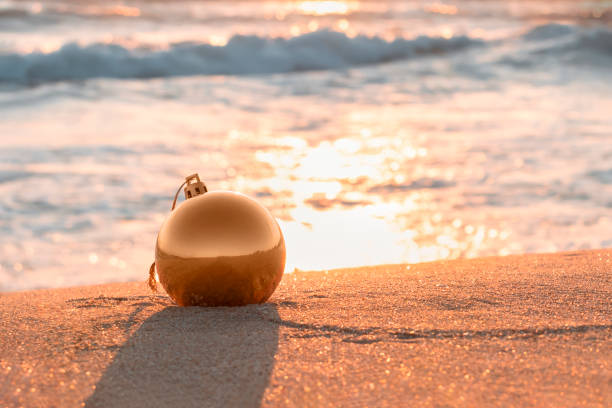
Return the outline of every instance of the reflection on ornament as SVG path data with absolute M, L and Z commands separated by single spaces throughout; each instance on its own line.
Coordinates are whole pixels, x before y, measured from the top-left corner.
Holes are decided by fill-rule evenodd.
M 176 303 L 183 306 L 235 306 L 266 302 L 280 282 L 284 270 L 286 253 L 284 239 L 279 226 L 268 210 L 254 200 L 240 193 L 225 191 L 209 192 L 195 173 L 186 179 L 185 195 L 187 200 L 173 210 L 162 226 L 157 239 L 155 258 L 155 266 L 162 286 Z M 154 289 L 153 265 L 150 283 Z

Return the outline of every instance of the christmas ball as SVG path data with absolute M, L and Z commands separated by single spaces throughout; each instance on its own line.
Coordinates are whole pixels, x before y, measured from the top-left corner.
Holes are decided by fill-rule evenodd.
M 186 200 L 171 213 L 162 226 L 158 235 L 155 254 L 155 265 L 160 282 L 170 297 L 178 304 L 184 306 L 236 306 L 266 302 L 280 282 L 284 271 L 286 253 L 284 240 L 280 227 L 269 211 L 256 201 L 240 193 L 225 191 L 207 192 L 204 186 L 204 193 L 191 197 L 186 187 Z

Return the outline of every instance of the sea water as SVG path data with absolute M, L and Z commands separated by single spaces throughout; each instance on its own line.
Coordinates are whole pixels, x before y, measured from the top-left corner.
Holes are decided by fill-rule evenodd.
M 287 271 L 523 253 L 612 247 L 612 2 L 608 1 L 160 1 L 0 0 L 0 291 L 145 279 L 153 258 L 157 231 L 169 212 L 173 194 L 186 176 L 197 171 L 211 189 L 238 190 L 256 198 L 276 216 L 285 234 L 288 253 Z

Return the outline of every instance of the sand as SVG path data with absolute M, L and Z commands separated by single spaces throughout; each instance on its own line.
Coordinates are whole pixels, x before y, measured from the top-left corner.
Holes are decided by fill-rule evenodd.
M 286 275 L 278 289 L 267 304 L 235 308 L 178 308 L 164 295 L 151 295 L 144 282 L 0 294 L 0 407 L 138 407 L 377 406 L 489 406 L 612 407 L 612 249 L 543 255 L 531 255 L 314 272 L 298 272 Z

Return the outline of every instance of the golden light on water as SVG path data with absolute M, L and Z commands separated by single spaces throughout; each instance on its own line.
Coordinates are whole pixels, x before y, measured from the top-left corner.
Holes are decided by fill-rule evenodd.
M 431 13 L 449 15 L 453 15 L 457 14 L 458 10 L 457 6 L 439 3 L 436 3 L 434 4 L 426 7 L 425 9 L 426 11 Z
M 413 182 L 400 162 L 407 159 L 422 160 L 427 156 L 427 150 L 416 141 L 395 139 L 390 147 L 388 137 L 376 136 L 371 128 L 362 127 L 355 129 L 359 136 L 341 138 L 332 142 L 324 140 L 312 146 L 299 138 L 287 137 L 277 140 L 278 150 L 257 150 L 256 160 L 275 169 L 275 177 L 265 183 L 274 191 L 292 191 L 292 203 L 304 203 L 290 207 L 281 222 L 288 244 L 288 273 L 296 267 L 300 269 L 317 269 L 333 267 L 421 261 L 445 258 L 453 251 L 462 251 L 453 229 L 445 231 L 426 225 L 402 226 L 395 215 L 405 213 L 426 213 L 428 203 L 432 200 L 415 191 L 404 190 Z M 378 197 L 370 193 L 371 183 L 400 192 L 391 199 Z M 343 243 L 349 251 L 341 251 L 329 244 L 329 240 Z M 421 235 L 426 233 L 428 238 L 420 241 Z M 323 241 L 312 237 L 326 237 Z
M 297 25 L 292 25 L 290 29 L 290 31 L 291 35 L 295 37 L 295 36 L 299 36 L 301 34 L 301 30 L 299 26 Z
M 59 41 L 55 40 L 47 40 L 49 41 L 42 42 L 37 46 L 39 47 L 33 47 L 28 49 L 24 49 L 23 51 L 28 52 L 34 52 L 38 51 L 44 53 L 50 53 L 58 51 L 61 47 L 62 45 Z
M 452 28 L 450 27 L 443 27 L 441 30 L 441 36 L 446 39 L 449 39 L 453 37 L 454 33 Z
M 341 19 L 337 24 L 338 29 L 342 31 L 346 31 L 349 27 L 350 24 L 348 20 L 344 19 Z
M 43 8 L 42 4 L 37 2 L 38 3 L 33 3 L 30 8 L 30 11 L 34 14 L 38 14 L 42 12 Z
M 137 17 L 141 15 L 140 8 L 121 5 L 117 5 L 107 10 L 107 14 L 110 15 L 129 17 Z
M 214 46 L 224 46 L 226 45 L 228 41 L 227 37 L 220 35 L 211 35 L 209 38 L 209 43 Z
M 359 4 L 356 2 L 334 1 L 303 1 L 298 4 L 298 10 L 304 14 L 315 15 L 319 16 L 333 14 L 347 14 L 350 10 L 355 8 Z
M 504 208 L 495 212 L 491 221 L 463 210 L 468 205 L 456 185 L 468 175 L 463 166 L 442 169 L 436 164 L 447 147 L 429 142 L 437 132 L 411 132 L 381 125 L 394 122 L 395 113 L 386 112 L 373 124 L 374 115 L 369 109 L 352 111 L 339 126 L 345 136 L 332 140 L 308 136 L 288 135 L 270 140 L 269 148 L 258 148 L 255 153 L 253 167 L 265 168 L 266 175 L 260 179 L 228 185 L 229 189 L 248 188 L 261 193 L 258 197 L 279 219 L 287 242 L 288 262 L 286 270 L 314 270 L 338 267 L 408 262 L 414 263 L 451 258 L 514 253 L 520 250 L 510 238 L 511 228 L 503 219 Z

